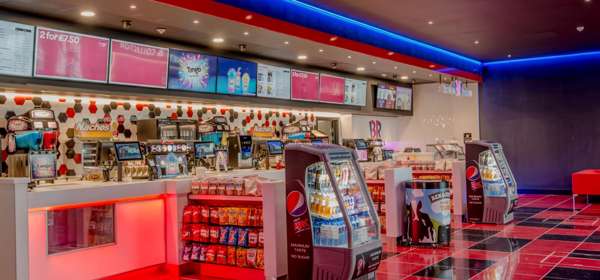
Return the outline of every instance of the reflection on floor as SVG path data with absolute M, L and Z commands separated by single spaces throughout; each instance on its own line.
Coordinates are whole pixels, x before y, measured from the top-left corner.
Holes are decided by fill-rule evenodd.
M 576 203 L 576 212 L 572 211 L 571 196 L 549 195 L 520 195 L 519 206 L 515 212 L 516 222 L 506 225 L 466 224 L 457 220 L 452 223 L 453 231 L 451 245 L 447 248 L 433 249 L 429 248 L 385 246 L 386 255 L 377 274 L 377 279 L 382 280 L 419 279 L 482 279 L 487 280 L 520 279 L 525 280 L 550 279 L 554 280 L 575 279 L 600 279 L 600 204 Z

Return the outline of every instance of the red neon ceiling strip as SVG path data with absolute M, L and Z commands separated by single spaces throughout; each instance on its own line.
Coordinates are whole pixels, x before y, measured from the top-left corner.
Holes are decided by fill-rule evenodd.
M 290 35 L 324 44 L 342 48 L 390 60 L 432 70 L 447 69 L 448 67 L 436 63 L 406 55 L 397 53 L 389 56 L 390 50 L 384 49 L 356 41 L 343 38 L 334 35 L 273 18 L 251 12 L 235 7 L 215 2 L 211 0 L 203 1 L 175 0 L 155 0 L 155 1 L 181 8 L 243 23 L 281 33 Z M 482 81 L 482 77 L 477 74 L 457 69 L 445 72 L 443 73 L 478 81 Z M 247 15 L 251 15 L 248 20 Z M 330 40 L 335 37 L 335 40 Z

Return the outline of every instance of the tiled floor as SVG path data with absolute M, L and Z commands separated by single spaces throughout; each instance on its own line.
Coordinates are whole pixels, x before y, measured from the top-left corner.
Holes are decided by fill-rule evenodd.
M 470 224 L 453 221 L 453 232 L 451 244 L 448 248 L 397 247 L 390 244 L 385 245 L 385 257 L 377 274 L 379 280 L 421 279 L 483 279 L 488 280 L 519 279 L 528 280 L 547 279 L 551 280 L 580 279 L 600 280 L 600 204 L 577 203 L 575 213 L 572 209 L 571 196 L 551 195 L 520 195 L 519 206 L 515 212 L 516 221 L 507 225 Z

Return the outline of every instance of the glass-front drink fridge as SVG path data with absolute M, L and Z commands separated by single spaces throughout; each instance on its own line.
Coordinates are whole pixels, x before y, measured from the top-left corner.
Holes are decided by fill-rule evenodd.
M 517 184 L 504 154 L 501 144 L 481 141 L 466 142 L 466 170 L 467 192 L 467 218 L 469 222 L 504 224 L 513 220 L 513 210 L 517 203 Z
M 284 152 L 289 163 L 286 167 L 287 221 L 288 251 L 288 279 L 373 279 L 381 258 L 382 251 L 379 233 L 379 220 L 368 192 L 363 178 L 358 168 L 356 155 L 353 150 L 336 145 L 324 144 L 288 144 Z

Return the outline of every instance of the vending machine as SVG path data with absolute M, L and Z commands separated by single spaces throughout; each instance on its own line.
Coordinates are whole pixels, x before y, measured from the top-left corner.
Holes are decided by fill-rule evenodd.
M 381 260 L 382 250 L 379 232 L 379 221 L 363 177 L 359 171 L 356 155 L 352 150 L 338 145 L 324 144 L 317 145 L 287 144 L 285 150 L 285 158 L 289 160 L 286 169 L 286 187 L 288 266 L 288 280 L 311 279 L 317 280 L 344 279 L 374 279 L 376 270 Z
M 467 220 L 470 222 L 504 224 L 513 221 L 513 210 L 517 203 L 517 185 L 504 154 L 501 144 L 482 141 L 466 142 L 466 169 L 467 203 Z

